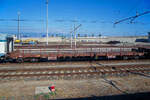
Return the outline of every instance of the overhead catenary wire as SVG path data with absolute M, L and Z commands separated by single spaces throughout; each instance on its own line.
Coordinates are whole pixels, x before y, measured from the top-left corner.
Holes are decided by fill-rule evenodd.
M 34 19 L 36 20 L 30 19 L 20 19 L 19 20 L 19 21 L 26 22 L 44 22 L 44 20 L 42 19 Z M 18 21 L 18 20 L 18 19 L 4 19 L 0 19 L 0 21 L 4 21 L 4 22 L 8 21 L 13 22 L 14 20 L 14 22 Z
M 114 24 L 114 22 L 112 21 L 105 21 L 93 20 L 89 21 L 91 20 L 83 20 L 79 21 L 79 20 L 75 22 L 85 23 L 89 23 L 94 24 L 98 23 L 107 24 Z M 32 23 L 33 22 L 42 23 L 46 21 L 42 19 L 21 19 L 18 21 L 23 22 Z M 60 23 L 70 22 L 74 23 L 74 21 L 69 20 L 57 19 L 56 20 L 52 20 L 52 21 Z M 133 21 L 135 22 L 129 23 L 128 22 L 124 24 L 139 24 L 143 25 L 146 24 L 150 24 L 150 21 L 149 23 L 147 22 Z M 11 22 L 15 22 L 19 20 L 17 19 L 0 19 L 0 22 L 8 22 L 6 21 Z
M 133 11 L 136 10 L 137 12 L 137 9 L 142 2 L 143 1 L 145 0 L 137 0 L 137 3 L 136 1 L 130 10 L 129 10 L 127 14 L 129 14 Z
M 130 20 L 130 23 L 134 23 L 132 22 L 137 18 L 146 14 L 149 14 L 150 12 L 150 11 L 147 11 L 139 14 L 135 14 L 137 15 L 126 18 L 120 20 L 115 22 L 114 25 L 118 24 L 125 21 Z

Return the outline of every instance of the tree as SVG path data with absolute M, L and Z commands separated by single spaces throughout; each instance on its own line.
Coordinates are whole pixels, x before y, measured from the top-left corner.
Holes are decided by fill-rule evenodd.
M 54 34 L 52 34 L 51 37 L 54 37 Z
M 80 37 L 80 34 L 78 34 L 78 37 Z
M 100 37 L 103 35 L 99 34 L 99 38 Z
M 58 34 L 56 34 L 56 37 L 58 37 Z
M 93 32 L 92 37 L 94 37 L 94 33 Z

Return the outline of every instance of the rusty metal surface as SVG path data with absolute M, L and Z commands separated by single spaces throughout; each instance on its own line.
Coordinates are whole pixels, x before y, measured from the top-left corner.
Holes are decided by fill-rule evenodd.
M 55 44 L 57 45 L 47 45 L 49 46 L 45 45 L 27 45 L 15 46 L 15 49 L 28 49 L 26 48 L 30 49 L 33 48 L 31 49 L 35 48 L 33 49 L 44 48 L 59 48 L 57 49 L 64 48 L 71 48 L 71 46 L 69 45 L 61 45 Z M 109 45 L 78 45 L 75 47 L 80 48 L 136 48 L 139 46 L 123 46 Z
M 131 46 L 125 46 L 107 45 L 77 45 L 77 49 L 73 48 L 71 50 L 70 45 L 58 44 L 55 45 L 53 44 L 47 46 L 45 45 L 41 45 L 37 44 L 39 45 L 31 45 L 15 46 L 15 51 L 9 54 L 9 57 L 14 59 L 21 58 L 48 58 L 50 60 L 57 60 L 57 58 L 64 57 L 62 58 L 69 57 L 97 57 L 104 56 L 110 58 L 116 58 L 117 56 L 121 57 L 128 56 L 144 56 L 145 52 L 136 52 L 140 46 L 139 45 Z
M 59 57 L 86 57 L 91 56 L 89 57 L 100 56 L 109 56 L 107 57 L 111 56 L 109 57 L 114 56 L 135 56 L 133 55 L 137 56 L 135 55 L 139 56 L 143 56 L 144 54 L 145 53 L 141 53 L 129 51 L 113 52 L 99 52 L 101 51 L 97 52 L 93 51 L 89 52 L 90 51 L 86 52 L 87 51 L 83 52 L 75 51 L 75 50 L 68 52 L 67 50 L 66 52 L 62 51 L 58 51 L 44 52 L 42 50 L 38 52 L 28 51 L 29 52 L 19 51 L 12 52 L 9 56 L 12 58 L 20 58 L 18 57 L 26 58 L 30 57 L 41 58 L 56 57 L 56 58 Z

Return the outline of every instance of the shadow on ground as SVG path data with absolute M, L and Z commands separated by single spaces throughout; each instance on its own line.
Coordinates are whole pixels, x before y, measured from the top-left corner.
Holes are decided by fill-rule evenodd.
M 147 93 L 138 93 L 132 94 L 118 95 L 108 96 L 104 96 L 98 97 L 93 95 L 93 96 L 85 98 L 81 98 L 67 99 L 58 99 L 61 100 L 150 100 L 150 92 L 145 92 Z

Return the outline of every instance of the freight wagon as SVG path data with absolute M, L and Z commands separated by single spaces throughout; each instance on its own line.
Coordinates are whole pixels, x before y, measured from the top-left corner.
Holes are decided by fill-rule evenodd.
M 134 59 L 143 58 L 145 54 L 145 52 L 140 52 L 138 48 L 139 47 L 125 46 L 103 46 L 95 47 L 91 46 L 83 47 L 81 46 L 73 49 L 69 48 L 63 48 L 58 46 L 51 48 L 53 47 L 47 46 L 41 46 L 35 45 L 25 46 L 15 47 L 14 49 L 13 38 L 9 36 L 3 36 L 3 38 L 1 38 L 0 53 L 1 57 L 1 61 L 5 61 L 20 62 L 29 61 L 33 62 L 37 61 L 41 61 L 60 60 L 73 60 L 71 59 L 78 60 L 91 60 L 110 59 Z
M 144 55 L 144 53 L 142 52 L 136 52 L 138 51 L 134 49 L 136 48 L 122 48 L 116 47 L 118 48 L 85 48 L 67 49 L 60 49 L 54 48 L 56 49 L 47 48 L 29 49 L 18 49 L 15 51 L 11 53 L 10 53 L 9 57 L 13 59 L 15 59 L 20 62 L 23 62 L 24 60 L 35 61 L 40 61 L 41 59 L 52 60 L 69 59 L 78 58 L 79 60 L 84 59 L 88 59 L 86 58 L 93 59 L 125 59 L 129 59 L 133 58 L 137 59 L 143 57 Z

